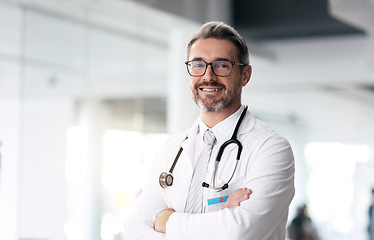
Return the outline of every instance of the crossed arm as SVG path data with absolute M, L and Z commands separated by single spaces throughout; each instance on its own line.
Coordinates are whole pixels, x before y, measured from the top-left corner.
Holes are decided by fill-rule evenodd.
M 235 208 L 240 206 L 240 203 L 246 200 L 248 200 L 252 192 L 250 189 L 246 188 L 241 188 L 231 193 L 228 198 L 223 207 L 221 208 L 222 210 L 226 208 L 231 209 L 235 209 Z M 166 231 L 166 225 L 169 218 L 175 211 L 175 210 L 171 208 L 167 208 L 162 211 L 157 215 L 154 228 L 157 232 L 165 233 Z
M 139 199 L 134 217 L 125 224 L 124 234 L 131 239 L 167 239 L 205 239 L 266 239 L 272 237 L 272 239 L 282 239 L 285 235 L 284 229 L 287 219 L 288 207 L 294 195 L 293 179 L 294 175 L 294 164 L 292 151 L 287 141 L 276 139 L 270 139 L 261 145 L 260 150 L 256 150 L 252 160 L 251 166 L 246 173 L 246 177 L 241 186 L 250 187 L 253 192 L 248 200 L 240 200 L 234 201 L 234 193 L 240 193 L 241 189 L 231 194 L 223 210 L 201 214 L 189 214 L 180 212 L 182 208 L 176 205 L 170 204 L 180 209 L 175 212 L 171 209 L 159 211 L 168 207 L 163 192 L 158 190 L 158 171 L 155 171 Z M 201 228 L 205 231 L 197 231 Z

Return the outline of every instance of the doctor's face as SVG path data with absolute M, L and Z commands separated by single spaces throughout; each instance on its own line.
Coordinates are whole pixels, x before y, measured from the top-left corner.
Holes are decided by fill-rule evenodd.
M 241 103 L 241 93 L 242 87 L 248 83 L 251 73 L 251 66 L 245 66 L 241 73 L 239 64 L 234 64 L 231 74 L 225 77 L 218 76 L 213 73 L 212 66 L 208 64 L 205 74 L 202 76 L 195 77 L 188 75 L 188 81 L 194 100 L 202 111 L 221 111 L 228 108 L 238 108 Z M 238 56 L 238 49 L 231 41 L 225 40 L 220 40 L 212 38 L 206 39 L 199 39 L 192 45 L 188 55 L 188 61 L 197 60 L 202 60 L 208 63 L 218 60 L 227 60 L 239 63 Z

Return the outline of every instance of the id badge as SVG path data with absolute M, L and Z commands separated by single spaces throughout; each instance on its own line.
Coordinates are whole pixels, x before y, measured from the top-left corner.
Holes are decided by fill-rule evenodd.
M 228 192 L 224 191 L 220 192 L 216 192 L 214 191 L 208 194 L 207 195 L 206 202 L 206 206 L 207 212 L 217 211 L 221 209 L 224 205 L 228 198 Z

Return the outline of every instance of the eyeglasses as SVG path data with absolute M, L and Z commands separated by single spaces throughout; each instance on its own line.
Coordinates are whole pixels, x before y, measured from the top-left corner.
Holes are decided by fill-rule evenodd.
M 232 73 L 233 67 L 236 64 L 240 66 L 245 66 L 245 64 L 233 62 L 234 61 L 224 60 L 217 60 L 209 63 L 202 60 L 193 60 L 191 61 L 186 61 L 185 64 L 186 64 L 188 73 L 192 76 L 195 77 L 203 76 L 206 72 L 208 65 L 211 65 L 213 73 L 217 76 L 224 77 L 228 76 Z

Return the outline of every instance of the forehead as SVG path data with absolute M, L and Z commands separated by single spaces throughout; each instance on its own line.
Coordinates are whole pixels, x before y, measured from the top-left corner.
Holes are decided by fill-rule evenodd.
M 219 59 L 226 59 L 234 61 L 238 61 L 238 52 L 237 48 L 231 41 L 227 40 L 222 40 L 211 38 L 206 39 L 198 39 L 191 47 L 189 53 L 188 60 L 198 59 L 202 59 L 206 61 L 213 61 Z

